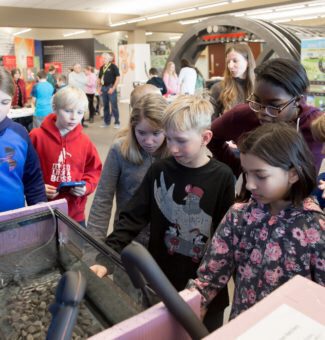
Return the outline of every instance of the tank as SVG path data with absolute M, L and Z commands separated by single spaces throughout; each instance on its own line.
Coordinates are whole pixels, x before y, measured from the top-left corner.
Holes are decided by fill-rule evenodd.
M 72 339 L 85 339 L 137 314 L 159 300 L 149 288 L 150 303 L 140 289 L 134 288 L 123 267 L 119 255 L 103 243 L 98 242 L 91 237 L 87 230 L 67 216 L 67 206 L 65 200 L 59 200 L 54 202 L 16 210 L 5 213 L 0 213 L 0 339 L 45 339 L 51 322 L 50 306 L 54 304 L 56 289 L 59 281 L 66 272 L 71 271 L 80 272 L 86 281 L 85 295 L 80 305 L 76 323 L 73 329 Z M 98 278 L 89 268 L 98 258 L 113 270 L 113 274 L 102 279 Z

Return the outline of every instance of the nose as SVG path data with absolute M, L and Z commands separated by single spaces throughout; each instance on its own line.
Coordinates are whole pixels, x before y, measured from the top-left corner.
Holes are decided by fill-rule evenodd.
M 149 136 L 144 136 L 143 140 L 145 145 L 149 145 L 148 146 L 153 144 L 153 136 L 147 135 Z
M 251 177 L 252 176 L 250 176 L 246 174 L 246 189 L 250 191 L 252 191 L 256 190 L 257 187 L 255 183 Z
M 176 153 L 180 150 L 179 149 L 175 143 L 170 143 L 169 141 L 167 144 L 169 151 L 173 154 L 178 154 Z

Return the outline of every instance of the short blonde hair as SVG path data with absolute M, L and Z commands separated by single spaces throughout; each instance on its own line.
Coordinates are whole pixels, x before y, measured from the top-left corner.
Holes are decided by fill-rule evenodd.
M 202 92 L 204 93 L 193 95 L 180 95 L 167 107 L 164 122 L 163 121 L 165 130 L 171 129 L 178 131 L 186 131 L 194 129 L 200 132 L 207 129 L 211 129 L 211 118 L 214 111 L 213 106 L 210 101 L 209 97 L 206 92 Z
M 79 88 L 71 86 L 66 86 L 57 91 L 53 98 L 53 107 L 54 111 L 58 112 L 58 110 L 63 109 L 72 108 L 77 106 L 83 108 L 84 112 L 86 112 L 88 108 L 88 100 L 86 95 L 83 90 Z
M 313 137 L 315 140 L 320 142 L 325 143 L 325 114 L 322 114 L 322 115 L 315 119 L 311 124 L 311 130 Z

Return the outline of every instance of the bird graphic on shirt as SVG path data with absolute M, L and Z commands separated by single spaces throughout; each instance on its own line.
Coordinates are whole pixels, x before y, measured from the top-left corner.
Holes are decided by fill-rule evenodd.
M 193 244 L 193 243 L 198 241 L 198 234 L 200 239 L 207 239 L 210 235 L 210 230 L 212 221 L 212 217 L 203 211 L 200 207 L 200 201 L 205 192 L 202 189 L 196 186 L 186 185 L 185 190 L 184 204 L 179 204 L 174 201 L 173 196 L 175 186 L 174 182 L 167 190 L 163 172 L 160 173 L 160 184 L 159 188 L 156 179 L 154 183 L 154 196 L 157 204 L 160 210 L 165 217 L 171 224 L 169 228 L 171 234 L 177 233 L 177 237 Z

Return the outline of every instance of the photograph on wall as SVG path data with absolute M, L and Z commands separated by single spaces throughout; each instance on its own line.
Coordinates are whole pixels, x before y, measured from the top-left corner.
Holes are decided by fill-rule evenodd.
M 150 46 L 151 62 L 152 67 L 158 68 L 157 69 L 161 72 L 162 72 L 165 66 L 167 60 L 173 47 L 175 46 L 175 42 L 167 41 L 152 41 L 154 42 L 149 42 Z

